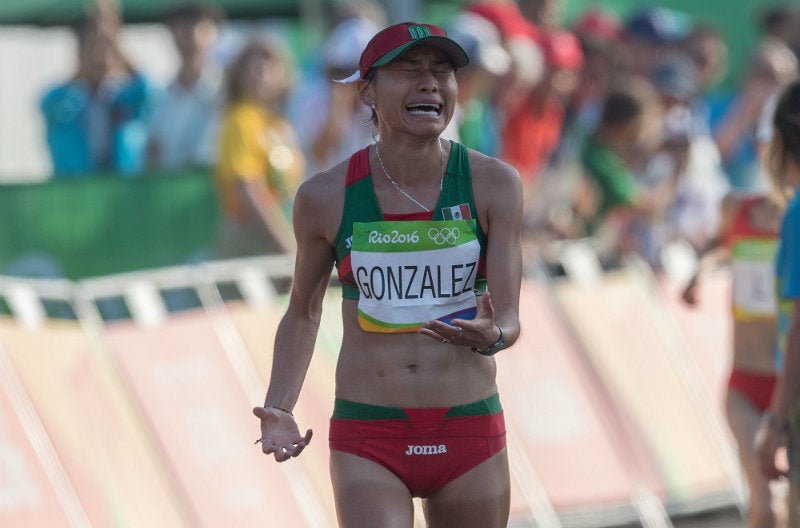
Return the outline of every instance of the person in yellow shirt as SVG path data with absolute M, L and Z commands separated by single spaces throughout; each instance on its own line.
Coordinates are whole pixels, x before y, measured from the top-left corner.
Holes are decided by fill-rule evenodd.
M 292 126 L 283 116 L 282 105 L 291 82 L 291 64 L 285 51 L 276 41 L 254 40 L 245 46 L 231 64 L 227 73 L 227 105 L 222 120 L 218 158 L 215 172 L 221 212 L 221 224 L 217 248 L 219 258 L 231 258 L 269 253 L 294 253 L 295 247 L 290 222 L 292 202 L 296 191 L 302 181 L 305 162 Z

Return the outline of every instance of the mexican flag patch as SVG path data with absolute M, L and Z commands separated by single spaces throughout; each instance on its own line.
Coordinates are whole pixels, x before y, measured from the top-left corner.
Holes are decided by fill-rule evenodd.
M 468 220 L 472 218 L 470 208 L 468 204 L 461 204 L 456 206 L 450 207 L 446 207 L 441 209 L 442 215 L 444 220 Z

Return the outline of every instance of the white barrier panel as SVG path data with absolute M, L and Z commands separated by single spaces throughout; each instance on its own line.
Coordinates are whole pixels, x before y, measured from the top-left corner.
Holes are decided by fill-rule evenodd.
M 92 526 L 144 526 L 177 527 L 185 526 L 188 519 L 182 503 L 166 476 L 151 438 L 136 414 L 119 374 L 95 346 L 79 324 L 71 321 L 52 322 L 39 330 L 27 331 L 5 319 L 0 326 L 0 338 L 46 432 L 46 441 L 51 443 L 80 502 L 80 506 Z M 24 525 L 0 523 L 4 526 L 30 526 Z
M 668 313 L 656 290 L 633 269 L 606 274 L 601 282 L 586 288 L 566 281 L 557 284 L 555 292 L 589 360 L 599 374 L 625 421 L 628 435 L 644 445 L 659 473 L 661 482 L 654 490 L 671 511 L 690 511 L 727 503 L 732 505 L 735 494 L 727 450 L 717 435 L 718 415 L 711 418 L 704 408 L 708 401 L 699 401 L 694 380 L 687 379 L 681 362 L 687 351 L 668 333 L 676 329 L 666 317 Z

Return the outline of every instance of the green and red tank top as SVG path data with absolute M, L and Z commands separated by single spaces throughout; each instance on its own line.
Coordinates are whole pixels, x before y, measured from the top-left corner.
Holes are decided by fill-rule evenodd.
M 777 307 L 775 285 L 774 261 L 777 249 L 778 232 L 774 229 L 761 229 L 753 225 L 750 219 L 751 210 L 764 197 L 754 196 L 741 199 L 735 214 L 732 227 L 725 241 L 731 252 L 731 263 L 733 278 L 733 300 L 732 305 L 734 321 L 743 321 L 775 319 Z
M 349 160 L 342 220 L 334 243 L 335 259 L 344 298 L 358 300 L 359 324 L 363 330 L 379 332 L 414 332 L 426 321 L 434 319 L 448 321 L 454 318 L 471 319 L 477 311 L 475 296 L 486 288 L 485 259 L 487 237 L 479 225 L 472 192 L 472 182 L 467 149 L 458 143 L 451 142 L 451 152 L 445 171 L 441 192 L 435 208 L 430 212 L 406 214 L 383 214 L 377 201 L 369 166 L 369 146 L 357 152 Z

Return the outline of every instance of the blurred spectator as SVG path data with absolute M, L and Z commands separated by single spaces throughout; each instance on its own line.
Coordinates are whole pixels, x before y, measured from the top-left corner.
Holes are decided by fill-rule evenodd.
M 572 28 L 581 41 L 587 40 L 602 41 L 619 41 L 623 35 L 623 27 L 622 22 L 615 13 L 599 8 L 590 8 L 582 13 L 580 17 L 574 22 Z
M 623 40 L 630 59 L 633 72 L 642 75 L 648 76 L 653 65 L 664 55 L 670 52 L 676 45 L 691 29 L 690 19 L 684 14 L 664 7 L 649 6 L 636 10 L 625 20 Z
M 358 100 L 356 90 L 352 84 L 334 82 L 347 78 L 357 70 L 361 52 L 369 41 L 382 27 L 384 14 L 370 3 L 360 3 L 349 6 L 349 12 L 332 30 L 321 47 L 322 65 L 306 77 L 292 96 L 289 107 L 289 112 L 308 162 L 306 176 L 311 176 L 349 157 L 351 153 L 371 143 L 373 136 L 369 109 Z
M 798 74 L 798 61 L 790 49 L 782 42 L 773 38 L 766 38 L 758 46 L 749 60 L 743 76 L 738 85 L 738 90 L 721 99 L 712 108 L 711 121 L 712 131 L 723 161 L 724 168 L 734 191 L 746 193 L 765 189 L 768 179 L 758 159 L 757 130 L 759 122 L 766 108 L 767 101 L 783 87 L 796 78 Z
M 664 113 L 661 147 L 649 162 L 641 178 L 642 183 L 651 187 L 666 185 L 674 186 L 674 194 L 663 217 L 644 223 L 645 227 L 640 234 L 640 252 L 655 268 L 660 268 L 662 252 L 669 244 L 678 240 L 687 242 L 698 252 L 716 235 L 719 219 L 720 203 L 729 189 L 721 164 L 720 156 L 706 127 L 697 126 L 692 112 L 693 102 L 700 92 L 700 73 L 692 60 L 681 53 L 675 52 L 657 63 L 651 75 L 651 81 L 661 97 Z
M 499 31 L 493 24 L 483 17 L 466 11 L 456 16 L 447 27 L 448 36 L 460 44 L 470 58 L 470 63 L 456 72 L 459 88 L 455 119 L 457 124 L 460 141 L 463 145 L 491 156 L 496 156 L 499 151 L 500 135 L 498 119 L 490 98 L 495 91 L 496 84 L 511 68 L 511 57 L 502 45 Z
M 577 84 L 579 73 L 583 65 L 583 54 L 578 40 L 571 32 L 564 30 L 555 30 L 541 35 L 540 40 L 545 59 L 544 75 L 515 106 L 508 108 L 502 131 L 501 159 L 516 167 L 528 188 L 535 182 L 541 171 L 545 168 L 561 139 L 565 107 Z
M 131 63 L 120 48 L 119 40 L 121 25 L 118 14 L 109 4 L 103 2 L 73 27 L 77 42 L 77 71 L 70 79 L 48 90 L 42 99 L 40 107 L 45 121 L 47 143 L 53 166 L 54 178 L 70 178 L 100 171 L 117 171 L 129 175 L 138 173 L 143 169 L 146 138 L 146 120 L 152 97 L 148 81 Z
M 559 147 L 559 157 L 565 161 L 576 157 L 587 135 L 593 131 L 599 119 L 602 108 L 602 103 L 610 87 L 610 80 L 627 70 L 627 66 L 621 42 L 622 25 L 620 20 L 612 13 L 596 9 L 588 11 L 575 22 L 573 30 L 579 39 L 584 58 L 584 62 L 574 91 L 568 102 L 565 113 L 564 136 Z
M 728 47 L 722 35 L 716 27 L 706 24 L 700 24 L 693 27 L 687 36 L 679 43 L 678 50 L 692 61 L 698 73 L 698 92 L 692 103 L 691 108 L 693 120 L 693 127 L 704 136 L 711 133 L 711 107 L 710 100 L 718 90 L 718 84 L 726 73 L 728 62 Z
M 643 163 L 649 159 L 661 144 L 661 127 L 663 111 L 658 95 L 648 80 L 637 76 L 629 76 L 616 82 L 604 101 L 601 117 L 596 129 L 588 138 L 581 155 L 586 187 L 575 194 L 582 199 L 575 203 L 574 222 L 583 223 L 585 234 L 598 236 L 602 227 L 610 236 L 603 257 L 606 262 L 614 260 L 620 252 L 640 251 L 628 227 L 635 220 L 650 221 L 663 213 L 672 198 L 674 181 L 667 181 L 653 187 L 646 187 L 638 181 L 636 174 L 641 172 Z
M 761 12 L 759 28 L 763 36 L 777 39 L 785 43 L 795 54 L 800 60 L 800 5 L 788 3 L 784 5 L 775 5 L 767 7 Z
M 707 24 L 697 24 L 691 30 L 679 44 L 680 49 L 693 61 L 698 70 L 699 80 L 699 86 L 701 94 L 708 93 L 722 80 L 727 68 L 728 46 L 719 30 L 714 26 Z
M 190 2 L 174 7 L 164 18 L 180 58 L 180 64 L 175 78 L 168 86 L 155 108 L 148 144 L 148 164 L 150 168 L 171 170 L 195 166 L 207 167 L 212 165 L 216 154 L 216 134 L 219 118 L 219 111 L 223 74 L 210 60 L 210 51 L 217 37 L 218 26 L 224 14 L 217 9 L 200 3 Z
M 541 79 L 544 72 L 544 53 L 538 41 L 540 37 L 539 30 L 523 17 L 516 3 L 510 0 L 479 0 L 468 5 L 465 11 L 485 18 L 495 26 L 500 33 L 502 45 L 511 57 L 510 67 L 495 85 L 495 89 L 490 101 L 498 114 L 498 120 L 502 123 L 511 109 L 517 108 L 528 95 L 530 91 Z
M 293 69 L 286 49 L 275 40 L 255 40 L 246 45 L 230 65 L 227 76 L 227 102 L 220 134 L 220 148 L 216 171 L 219 196 L 221 202 L 222 220 L 218 249 L 221 258 L 228 258 L 278 252 L 293 252 L 295 247 L 289 220 L 292 201 L 296 190 L 303 178 L 305 162 L 292 126 L 283 116 L 283 104 L 292 80 Z
M 564 5 L 564 0 L 516 0 L 524 17 L 538 27 L 552 29 L 558 28 L 558 23 L 562 9 Z
M 468 4 L 465 11 L 476 14 L 485 18 L 497 27 L 503 37 L 507 39 L 520 35 L 534 36 L 538 33 L 534 24 L 524 17 L 517 3 L 513 0 L 477 0 Z
M 620 40 L 622 25 L 620 19 L 611 12 L 594 8 L 588 10 L 574 22 L 572 29 L 578 39 L 584 59 L 574 89 L 565 104 L 563 128 L 559 144 L 548 163 L 549 170 L 544 171 L 536 181 L 535 191 L 526 196 L 525 227 L 526 241 L 545 249 L 552 238 L 579 238 L 586 235 L 586 228 L 581 219 L 583 212 L 593 209 L 597 194 L 583 181 L 580 154 L 589 134 L 593 132 L 599 120 L 605 98 L 611 85 L 611 80 L 626 70 Z

